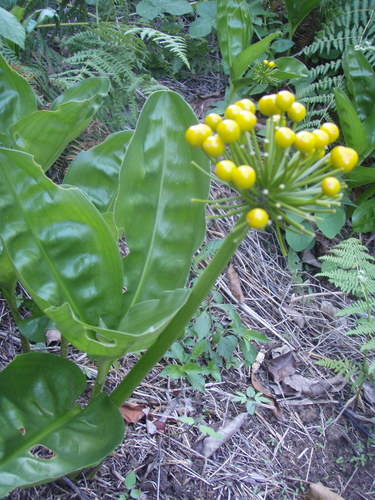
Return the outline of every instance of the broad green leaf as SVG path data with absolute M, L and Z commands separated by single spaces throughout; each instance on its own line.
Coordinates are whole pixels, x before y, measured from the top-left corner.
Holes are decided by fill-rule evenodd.
M 237 347 L 238 341 L 236 337 L 232 335 L 226 335 L 221 337 L 217 345 L 217 353 L 221 356 L 227 361 L 230 360 L 236 347 Z
M 169 377 L 174 380 L 180 378 L 184 376 L 184 371 L 182 366 L 181 365 L 171 364 L 172 365 L 167 365 L 162 371 L 160 375 L 163 377 Z
M 327 238 L 332 239 L 340 232 L 344 225 L 346 220 L 346 216 L 345 211 L 343 207 L 338 207 L 335 213 L 331 214 L 324 214 L 324 217 L 320 220 L 317 221 L 317 226 L 319 229 Z
M 217 7 L 216 20 L 218 41 L 221 54 L 224 65 L 230 71 L 232 78 L 240 77 L 242 73 L 238 75 L 233 66 L 236 59 L 250 44 L 253 32 L 250 10 L 245 0 L 217 0 Z
M 291 48 L 291 47 L 296 44 L 291 40 L 287 39 L 278 39 L 272 44 L 271 48 L 273 53 L 285 52 Z
M 70 89 L 53 103 L 51 110 L 40 110 L 26 116 L 10 127 L 10 133 L 16 148 L 34 155 L 35 160 L 46 171 L 60 155 L 67 145 L 75 138 L 88 126 L 107 94 L 110 86 L 109 80 L 105 78 L 89 78 Z
M 8 135 L 10 126 L 22 118 L 37 110 L 36 99 L 35 95 L 25 79 L 8 65 L 4 58 L 0 55 L 0 131 Z
M 113 207 L 114 200 L 117 194 L 120 167 L 122 163 L 130 140 L 134 132 L 126 130 L 112 134 L 103 142 L 86 151 L 81 151 L 74 160 L 70 166 L 63 183 L 76 186 L 85 194 L 101 213 L 110 212 Z
M 347 145 L 355 149 L 360 157 L 368 150 L 369 146 L 367 136 L 362 123 L 353 105 L 343 90 L 336 88 L 334 91 L 337 112 L 339 116 L 340 125 Z
M 285 233 L 286 240 L 288 244 L 291 248 L 297 252 L 307 249 L 314 240 L 313 237 L 306 234 L 297 234 L 290 230 L 286 230 Z M 314 232 L 314 230 L 310 224 L 306 222 L 302 222 L 302 224 L 308 231 Z
M 204 37 L 210 34 L 212 28 L 216 26 L 216 1 L 212 0 L 207 1 L 198 3 L 196 9 L 196 11 L 199 17 L 190 23 L 188 32 L 190 36 L 197 37 Z
M 345 180 L 349 183 L 350 187 L 356 187 L 365 185 L 375 183 L 375 167 L 368 167 L 356 166 L 350 173 L 345 176 Z
M 143 109 L 133 136 L 126 153 L 120 175 L 120 183 L 114 211 L 116 225 L 121 230 L 125 229 L 126 240 L 130 253 L 124 260 L 127 294 L 127 303 L 134 303 L 158 297 L 162 290 L 171 290 L 185 286 L 190 268 L 192 256 L 202 241 L 205 231 L 204 204 L 193 202 L 192 198 L 207 199 L 210 179 L 190 163 L 194 161 L 204 169 L 208 170 L 208 160 L 199 148 L 193 148 L 185 142 L 185 130 L 197 121 L 191 109 L 179 95 L 173 92 L 159 91 L 150 96 Z
M 94 401 L 84 408 L 74 403 L 86 388 L 85 376 L 75 364 L 68 360 L 52 354 L 34 352 L 17 356 L 0 374 L 0 496 L 3 497 L 16 488 L 46 483 L 73 472 L 96 464 L 109 454 L 123 439 L 124 425 L 123 420 L 117 408 L 105 393 L 100 394 Z M 43 447 L 48 454 L 49 458 L 37 455 L 37 449 Z
M 275 70 L 272 74 L 272 77 L 276 78 L 282 81 L 294 78 L 304 78 L 308 76 L 309 72 L 306 66 L 302 62 L 297 59 L 293 57 L 283 57 L 275 60 L 276 65 Z
M 249 46 L 236 55 L 235 59 L 233 61 L 231 71 L 232 71 L 231 76 L 233 80 L 241 77 L 252 63 L 258 59 L 265 51 L 273 40 L 281 34 L 277 32 L 268 35 L 263 39 Z
M 375 231 L 375 199 L 373 198 L 364 202 L 358 207 L 354 210 L 353 214 L 352 219 L 353 230 L 358 233 L 362 233 L 371 232 Z
M 320 0 L 285 0 L 287 11 L 287 16 L 289 24 L 290 37 L 291 39 L 295 31 L 299 25 L 312 9 L 319 4 Z
M 210 331 L 211 327 L 211 318 L 210 314 L 206 311 L 203 311 L 198 317 L 195 322 L 193 328 L 195 333 L 196 333 L 199 340 L 204 338 L 207 337 Z
M 138 15 L 150 20 L 151 20 L 165 12 L 177 16 L 192 13 L 192 8 L 189 2 L 185 0 L 141 0 L 136 7 L 136 11 Z
M 244 329 L 243 336 L 246 340 L 251 341 L 256 341 L 261 343 L 265 343 L 270 342 L 270 339 L 268 338 L 258 330 L 248 329 Z
M 26 35 L 24 27 L 22 25 L 13 14 L 4 9 L 5 8 L 0 7 L 0 36 L 19 46 L 23 49 Z
M 122 283 L 121 262 L 117 244 L 100 214 L 81 191 L 75 188 L 66 189 L 58 186 L 46 177 L 30 155 L 19 151 L 0 148 L 0 208 L 2 216 L 0 220 L 0 234 L 19 279 L 41 309 L 45 310 L 52 306 L 58 307 L 68 302 L 79 318 L 92 324 L 98 324 L 102 315 L 114 317 L 118 315 L 122 302 Z
M 11 261 L 2 244 L 0 234 L 0 291 L 13 309 L 17 311 L 17 307 L 15 301 L 15 294 L 17 279 L 14 268 Z
M 120 323 L 116 329 L 109 329 L 102 320 L 100 326 L 82 321 L 76 316 L 67 303 L 61 307 L 48 309 L 46 313 L 52 318 L 56 326 L 75 347 L 93 356 L 104 356 L 114 358 L 123 357 L 126 353 L 145 349 L 152 345 L 160 334 L 187 300 L 189 292 L 186 288 L 181 290 L 166 291 L 159 294 L 159 298 L 138 303 L 130 307 Z

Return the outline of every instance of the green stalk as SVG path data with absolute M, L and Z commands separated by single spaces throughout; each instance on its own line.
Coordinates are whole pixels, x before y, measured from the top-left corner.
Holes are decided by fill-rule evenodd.
M 103 391 L 104 386 L 106 378 L 112 363 L 114 362 L 113 358 L 103 357 L 99 357 L 97 360 L 97 367 L 98 371 L 93 388 L 91 395 L 90 400 L 91 401 Z
M 110 397 L 114 404 L 119 407 L 130 397 L 133 392 L 154 366 L 165 354 L 180 335 L 184 328 L 192 318 L 204 299 L 209 293 L 212 287 L 247 233 L 248 228 L 245 221 L 245 214 L 238 220 L 219 248 L 217 252 L 198 279 L 192 289 L 189 297 L 186 303 L 161 334 L 158 339 L 143 355 L 113 392 Z

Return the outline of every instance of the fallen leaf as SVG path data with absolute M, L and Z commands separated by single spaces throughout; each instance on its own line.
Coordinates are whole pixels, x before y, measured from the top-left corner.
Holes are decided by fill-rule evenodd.
M 200 442 L 198 443 L 196 451 L 197 451 L 206 458 L 208 458 L 224 444 L 235 434 L 248 418 L 249 414 L 247 412 L 240 414 L 235 418 L 221 427 L 217 429 L 217 433 L 223 436 L 219 438 L 209 437 L 211 436 L 206 437 Z
M 294 351 L 290 351 L 277 357 L 268 362 L 268 370 L 271 372 L 276 383 L 278 383 L 286 377 L 295 373 L 296 369 L 296 360 L 294 355 Z
M 298 396 L 303 395 L 312 398 L 318 397 L 327 392 L 336 392 L 342 389 L 341 385 L 344 381 L 344 378 L 341 376 L 336 376 L 331 378 L 327 380 L 323 380 L 308 378 L 298 374 L 292 374 L 292 375 L 285 377 L 282 384 L 296 391 Z M 340 388 L 336 387 L 340 385 Z
M 310 484 L 309 489 L 306 493 L 305 498 L 307 500 L 344 500 L 343 498 L 324 486 L 321 482 L 317 483 Z
M 284 307 L 283 310 L 286 314 L 290 316 L 293 320 L 300 328 L 304 327 L 306 323 L 304 315 L 302 314 L 298 311 L 292 308 L 286 307 Z
M 275 398 L 273 393 L 264 386 L 261 383 L 253 372 L 251 376 L 251 381 L 252 385 L 257 392 L 261 392 L 263 395 L 269 399 L 269 404 L 273 407 L 271 411 L 274 415 L 279 421 L 284 421 L 284 416 L 282 408 L 280 407 Z
M 321 268 L 321 262 L 318 261 L 315 257 L 310 250 L 305 250 L 302 255 L 302 259 L 301 259 L 303 263 L 306 263 L 315 267 L 320 268 Z
M 244 303 L 245 299 L 244 295 L 242 291 L 241 283 L 237 273 L 236 272 L 231 264 L 228 265 L 227 272 L 228 286 L 230 290 L 233 295 L 237 300 L 240 303 Z
M 47 329 L 45 333 L 46 341 L 46 345 L 48 346 L 52 344 L 57 344 L 60 342 L 61 338 L 61 334 L 59 330 L 53 329 Z
M 145 407 L 141 405 L 134 404 L 129 402 L 125 402 L 119 409 L 122 416 L 124 420 L 128 423 L 135 423 L 142 419 L 145 415 L 144 411 L 143 411 Z

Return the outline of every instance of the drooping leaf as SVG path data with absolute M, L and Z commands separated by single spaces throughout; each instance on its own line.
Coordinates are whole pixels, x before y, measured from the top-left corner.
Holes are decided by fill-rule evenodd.
M 60 155 L 67 145 L 87 127 L 106 96 L 110 85 L 108 78 L 97 78 L 93 77 L 80 82 L 70 89 L 52 104 L 51 110 L 40 110 L 23 117 L 10 127 L 10 134 L 16 148 L 33 155 L 37 163 L 46 171 Z M 46 131 L 48 131 L 48 140 L 46 140 Z
M 185 130 L 197 120 L 191 109 L 179 95 L 173 92 L 159 91 L 150 96 L 142 111 L 133 137 L 129 145 L 120 174 L 120 183 L 114 211 L 116 225 L 121 230 L 125 230 L 126 241 L 130 251 L 124 262 L 128 304 L 159 297 L 161 291 L 179 288 L 185 285 L 190 268 L 192 256 L 202 241 L 205 229 L 204 204 L 192 202 L 192 198 L 207 199 L 210 179 L 190 163 L 194 161 L 204 169 L 208 170 L 208 161 L 201 151 L 188 145 L 185 140 Z
M 23 49 L 26 35 L 24 27 L 22 25 L 13 14 L 4 9 L 5 8 L 0 7 L 0 36 L 10 41 L 17 45 Z
M 231 75 L 233 80 L 238 79 L 241 77 L 251 64 L 263 54 L 273 40 L 281 34 L 277 32 L 275 33 L 271 33 L 261 40 L 249 46 L 237 54 L 232 63 L 232 71 Z
M 291 39 L 293 35 L 298 26 L 309 13 L 321 0 L 285 0 L 287 10 L 287 14 L 289 25 L 290 37 Z
M 242 75 L 237 73 L 233 67 L 232 67 L 236 58 L 248 47 L 251 41 L 253 30 L 250 11 L 248 4 L 242 0 L 217 0 L 217 4 L 216 21 L 219 46 L 222 58 L 226 69 L 230 71 L 233 79 Z
M 118 315 L 122 302 L 122 283 L 121 262 L 116 241 L 112 237 L 110 230 L 98 212 L 85 195 L 75 188 L 65 189 L 56 185 L 46 177 L 30 155 L 19 151 L 0 148 L 0 208 L 2 216 L 0 220 L 0 234 L 19 279 L 31 296 L 43 311 L 52 306 L 58 307 L 68 302 L 79 318 L 92 324 L 98 324 L 102 314 L 112 317 Z
M 332 239 L 340 232 L 344 225 L 346 220 L 346 216 L 345 211 L 343 207 L 338 207 L 335 213 L 331 214 L 326 214 L 322 219 L 317 221 L 317 226 L 324 235 L 328 238 Z
M 81 151 L 74 160 L 70 166 L 64 179 L 64 183 L 73 185 L 77 187 L 86 194 L 86 195 L 101 213 L 109 212 L 112 210 L 118 187 L 119 173 L 129 142 L 133 134 L 129 129 L 112 134 L 103 142 L 86 151 Z
M 34 352 L 17 356 L 0 374 L 0 496 L 4 496 L 16 488 L 46 483 L 80 469 L 94 465 L 99 462 L 117 446 L 123 438 L 124 425 L 118 409 L 104 392 L 83 409 L 74 403 L 84 390 L 86 385 L 85 376 L 75 364 L 65 359 L 52 354 Z M 38 457 L 38 451 L 47 453 Z
M 282 80 L 286 80 L 294 78 L 304 78 L 308 76 L 309 72 L 307 68 L 302 62 L 297 59 L 293 57 L 282 57 L 275 60 L 276 70 L 272 74 L 273 77 Z
M 8 135 L 10 126 L 22 118 L 37 110 L 36 99 L 35 95 L 25 79 L 13 69 L 8 64 L 0 53 L 0 131 Z

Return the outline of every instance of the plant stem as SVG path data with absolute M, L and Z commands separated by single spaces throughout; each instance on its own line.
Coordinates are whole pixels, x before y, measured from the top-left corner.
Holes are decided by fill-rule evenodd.
M 209 293 L 216 280 L 225 267 L 245 236 L 248 230 L 245 220 L 245 214 L 237 220 L 237 222 L 225 239 L 215 255 L 202 273 L 192 289 L 189 297 L 186 303 L 161 334 L 158 339 L 143 355 L 113 392 L 110 396 L 115 405 L 120 406 L 130 397 L 133 392 L 153 367 L 164 355 L 180 335 L 183 329 L 193 316 L 204 299 Z
M 107 375 L 113 361 L 113 358 L 103 357 L 99 357 L 97 360 L 97 366 L 98 372 L 95 381 L 90 399 L 91 401 L 98 395 L 103 391 L 103 389 Z
M 66 358 L 67 358 L 68 354 L 68 349 L 69 343 L 65 337 L 61 336 L 60 345 L 60 356 Z

